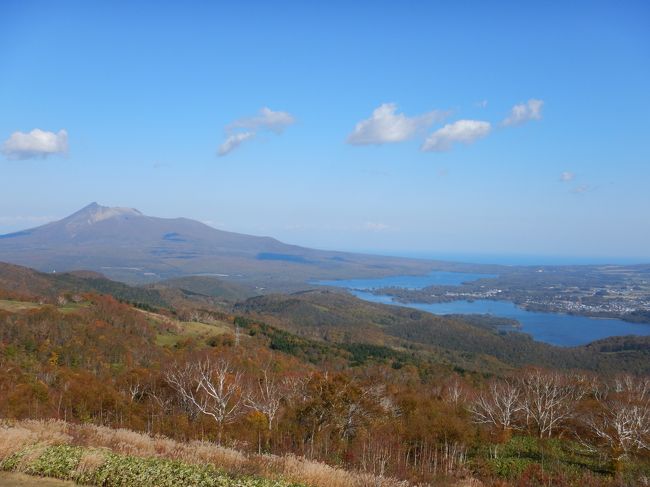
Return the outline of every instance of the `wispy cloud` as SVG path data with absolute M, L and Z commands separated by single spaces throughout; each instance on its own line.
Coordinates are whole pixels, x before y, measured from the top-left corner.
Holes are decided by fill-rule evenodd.
M 575 173 L 569 171 L 565 171 L 561 173 L 560 177 L 560 181 L 565 182 L 570 182 L 574 180 L 575 178 Z
M 295 118 L 290 113 L 279 111 L 274 111 L 264 106 L 256 116 L 240 118 L 230 124 L 225 128 L 229 132 L 236 129 L 246 129 L 253 130 L 266 129 L 279 134 L 283 132 L 285 128 L 295 123 Z
M 16 131 L 3 143 L 2 152 L 8 159 L 19 160 L 23 160 L 33 158 L 44 158 L 51 155 L 68 153 L 68 135 L 66 130 L 61 130 L 56 133 L 42 130 L 37 128 L 28 133 Z
M 487 136 L 491 130 L 491 124 L 485 121 L 471 120 L 459 120 L 447 125 L 432 133 L 424 142 L 420 149 L 425 152 L 434 151 L 440 152 L 450 150 L 454 143 L 470 144 L 481 138 Z
M 257 133 L 262 130 L 266 130 L 280 135 L 287 127 L 295 123 L 295 117 L 287 112 L 278 111 L 274 111 L 264 106 L 255 116 L 240 118 L 226 126 L 225 130 L 226 134 L 226 138 L 219 148 L 218 153 L 219 156 L 225 156 L 244 143 L 254 138 Z
M 476 103 L 476 106 L 480 108 L 486 108 L 488 105 L 488 100 L 485 100 L 485 99 Z
M 228 136 L 224 142 L 220 146 L 218 150 L 218 156 L 225 156 L 246 141 L 251 139 L 255 136 L 255 132 L 241 132 Z
M 571 189 L 571 192 L 575 194 L 582 194 L 588 192 L 592 190 L 591 186 L 587 184 L 581 184 Z
M 512 107 L 510 114 L 507 118 L 503 120 L 502 125 L 507 126 L 520 125 L 531 120 L 538 120 L 542 118 L 542 109 L 544 102 L 538 99 L 529 99 L 526 103 L 518 104 Z
M 377 145 L 401 142 L 410 139 L 433 123 L 441 121 L 448 116 L 448 112 L 435 110 L 416 117 L 408 117 L 402 113 L 397 113 L 397 105 L 393 103 L 385 103 L 374 110 L 370 118 L 358 122 L 353 131 L 347 138 L 348 143 L 354 145 Z
M 390 229 L 390 226 L 384 223 L 378 222 L 365 222 L 362 229 L 374 232 L 378 232 L 385 231 Z
M 572 185 L 568 191 L 574 194 L 581 194 L 593 191 L 594 187 L 592 185 L 585 183 L 579 183 L 577 175 L 573 172 L 569 171 L 565 171 L 560 174 L 559 180 L 561 183 L 572 184 Z

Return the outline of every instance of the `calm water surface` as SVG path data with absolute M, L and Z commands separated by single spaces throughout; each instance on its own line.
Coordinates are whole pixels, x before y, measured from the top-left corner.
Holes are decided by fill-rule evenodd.
M 650 335 L 650 324 L 630 323 L 622 320 L 594 318 L 564 314 L 526 311 L 510 302 L 486 300 L 466 301 L 458 301 L 443 303 L 397 303 L 388 295 L 373 295 L 369 290 L 386 287 L 399 287 L 411 289 L 420 289 L 432 284 L 447 285 L 456 285 L 483 277 L 494 277 L 489 275 L 446 272 L 435 272 L 427 276 L 401 276 L 378 279 L 368 279 L 329 281 L 319 281 L 318 284 L 346 288 L 356 296 L 367 301 L 388 304 L 395 304 L 441 315 L 448 314 L 490 314 L 517 320 L 521 325 L 521 331 L 529 334 L 536 340 L 560 346 L 577 346 L 610 336 L 627 335 Z

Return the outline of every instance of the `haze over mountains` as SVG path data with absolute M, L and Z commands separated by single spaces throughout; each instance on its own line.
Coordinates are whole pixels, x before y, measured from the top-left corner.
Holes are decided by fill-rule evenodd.
M 450 265 L 438 262 L 317 250 L 286 244 L 272 238 L 246 235 L 219 230 L 197 221 L 185 218 L 162 218 L 147 216 L 133 208 L 107 207 L 92 203 L 66 218 L 34 228 L 0 236 L 0 261 L 27 266 L 46 272 L 57 272 L 83 269 L 97 271 L 113 279 L 131 283 L 143 283 L 162 279 L 194 275 L 209 275 L 279 289 L 295 289 L 311 279 L 322 279 L 381 276 L 391 274 L 425 273 L 435 268 L 442 269 Z

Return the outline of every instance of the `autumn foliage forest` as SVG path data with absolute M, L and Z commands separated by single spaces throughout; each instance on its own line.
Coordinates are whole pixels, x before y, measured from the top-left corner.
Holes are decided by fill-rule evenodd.
M 345 469 L 418 484 L 455 485 L 465 482 L 488 485 L 581 485 L 588 486 L 647 485 L 650 481 L 650 378 L 634 373 L 634 364 L 648 357 L 645 350 L 622 356 L 617 370 L 601 371 L 507 364 L 483 352 L 465 357 L 461 365 L 437 349 L 401 342 L 337 338 L 332 328 L 320 337 L 282 324 L 277 315 L 216 302 L 177 295 L 159 307 L 95 292 L 57 291 L 56 295 L 36 294 L 27 287 L 4 288 L 0 295 L 0 414 L 4 422 L 29 419 L 58 419 L 70 424 L 127 429 L 184 442 L 203 440 L 251 455 L 295 455 Z

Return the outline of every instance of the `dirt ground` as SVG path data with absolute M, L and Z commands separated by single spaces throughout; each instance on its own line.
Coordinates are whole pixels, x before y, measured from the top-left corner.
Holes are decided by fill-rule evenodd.
M 22 474 L 0 472 L 0 487 L 73 487 L 78 485 L 72 482 L 71 482 L 39 477 L 30 476 Z

